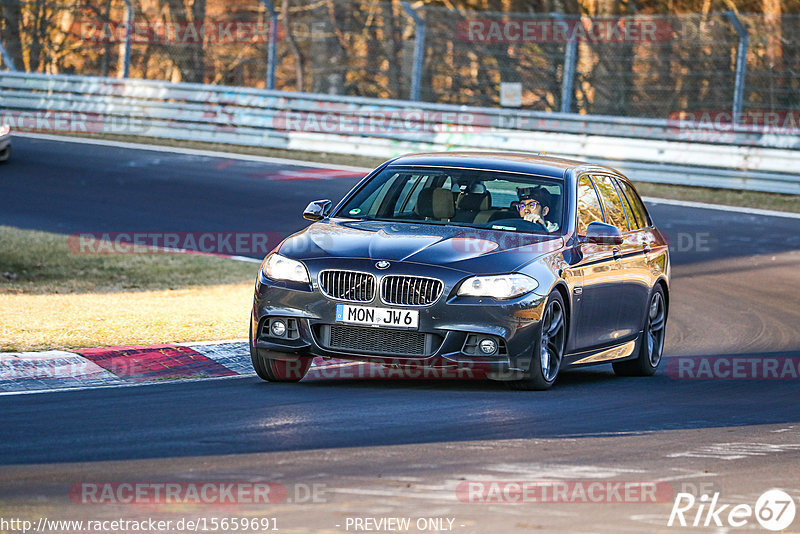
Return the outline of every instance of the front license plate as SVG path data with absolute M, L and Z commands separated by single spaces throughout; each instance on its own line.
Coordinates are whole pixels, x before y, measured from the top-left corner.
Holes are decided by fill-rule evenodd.
M 336 309 L 336 322 L 341 322 L 374 326 L 405 328 L 414 329 L 418 328 L 419 310 L 409 310 L 355 306 L 341 304 L 337 304 Z

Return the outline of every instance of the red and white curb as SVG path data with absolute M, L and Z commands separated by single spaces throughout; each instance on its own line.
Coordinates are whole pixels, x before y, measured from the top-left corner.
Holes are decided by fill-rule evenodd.
M 222 341 L 224 342 L 192 343 L 167 345 L 131 346 L 109 347 L 63 351 L 0 353 L 0 394 L 45 391 L 60 389 L 116 386 L 182 379 L 210 378 L 253 374 L 247 341 Z
M 232 340 L 227 341 L 138 346 L 121 346 L 61 351 L 0 353 L 0 395 L 7 395 L 43 392 L 66 389 L 80 389 L 166 383 L 178 380 L 194 380 L 254 375 L 247 341 Z M 390 378 L 381 366 L 315 358 L 306 379 L 347 378 Z M 347 369 L 361 367 L 359 373 Z

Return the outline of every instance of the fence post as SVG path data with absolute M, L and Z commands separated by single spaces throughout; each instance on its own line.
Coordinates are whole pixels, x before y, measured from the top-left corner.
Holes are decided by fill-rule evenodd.
M 408 1 L 402 1 L 401 5 L 410 18 L 411 17 L 415 25 L 415 45 L 411 85 L 409 98 L 413 101 L 419 101 L 420 97 L 420 87 L 424 57 L 425 36 L 426 26 L 425 22 L 410 5 Z
M 269 26 L 269 33 L 268 54 L 266 78 L 266 90 L 274 90 L 275 86 L 275 81 L 278 29 L 278 14 L 275 9 L 272 0 L 261 0 L 263 4 L 269 12 L 270 19 Z
M 737 50 L 735 80 L 733 104 L 732 115 L 733 113 L 733 124 L 735 128 L 740 122 L 743 106 L 743 97 L 746 73 L 746 59 L 749 43 L 749 37 L 747 29 L 741 23 L 736 14 L 732 11 L 728 10 L 725 14 L 738 35 L 739 41 Z
M 575 32 L 569 32 L 570 37 L 565 48 L 561 93 L 561 102 L 560 111 L 563 113 L 570 113 L 573 96 L 574 77 L 577 55 L 577 41 L 575 38 Z M 564 17 L 559 13 L 550 13 L 557 23 L 568 24 Z
M 135 12 L 132 0 L 124 0 L 126 5 L 125 42 L 124 40 L 121 61 L 121 78 L 128 78 L 130 69 L 130 59 L 132 36 Z

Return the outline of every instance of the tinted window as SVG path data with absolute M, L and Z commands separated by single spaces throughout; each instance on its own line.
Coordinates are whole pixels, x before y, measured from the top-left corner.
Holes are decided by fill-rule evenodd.
M 592 222 L 604 222 L 603 214 L 600 202 L 596 192 L 588 176 L 584 176 L 579 179 L 577 192 L 578 224 L 578 233 L 585 235 L 588 225 Z
M 418 168 L 409 167 L 388 167 L 375 176 L 353 196 L 339 212 L 337 216 L 388 221 L 412 221 L 416 223 L 453 225 L 536 233 L 561 233 L 563 226 L 563 180 L 537 176 L 506 173 L 499 171 L 443 168 Z
M 650 226 L 649 218 L 645 207 L 638 194 L 631 185 L 621 180 L 618 180 L 618 184 L 628 201 L 628 203 L 636 218 L 639 228 L 644 228 Z
M 621 188 L 620 182 L 616 177 L 612 179 L 618 194 L 622 201 L 624 209 L 630 229 L 633 230 L 643 227 L 637 218 L 635 213 L 632 208 L 628 199 Z
M 622 202 L 614 185 L 610 177 L 602 175 L 594 175 L 593 180 L 602 199 L 607 223 L 615 226 L 623 232 L 627 232 L 629 228 Z

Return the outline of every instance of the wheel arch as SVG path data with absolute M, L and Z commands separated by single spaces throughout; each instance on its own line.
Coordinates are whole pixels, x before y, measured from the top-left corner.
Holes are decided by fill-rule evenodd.
M 670 301 L 669 286 L 668 282 L 665 277 L 661 276 L 655 281 L 654 288 L 660 285 L 664 294 L 665 301 L 666 311 L 669 312 Z
M 553 287 L 550 292 L 555 291 L 559 292 L 566 308 L 566 316 L 568 323 L 567 323 L 565 343 L 565 352 L 566 354 L 566 349 L 569 345 L 571 330 L 573 322 L 572 319 L 572 302 L 571 302 L 569 290 L 566 283 L 559 279 Z

